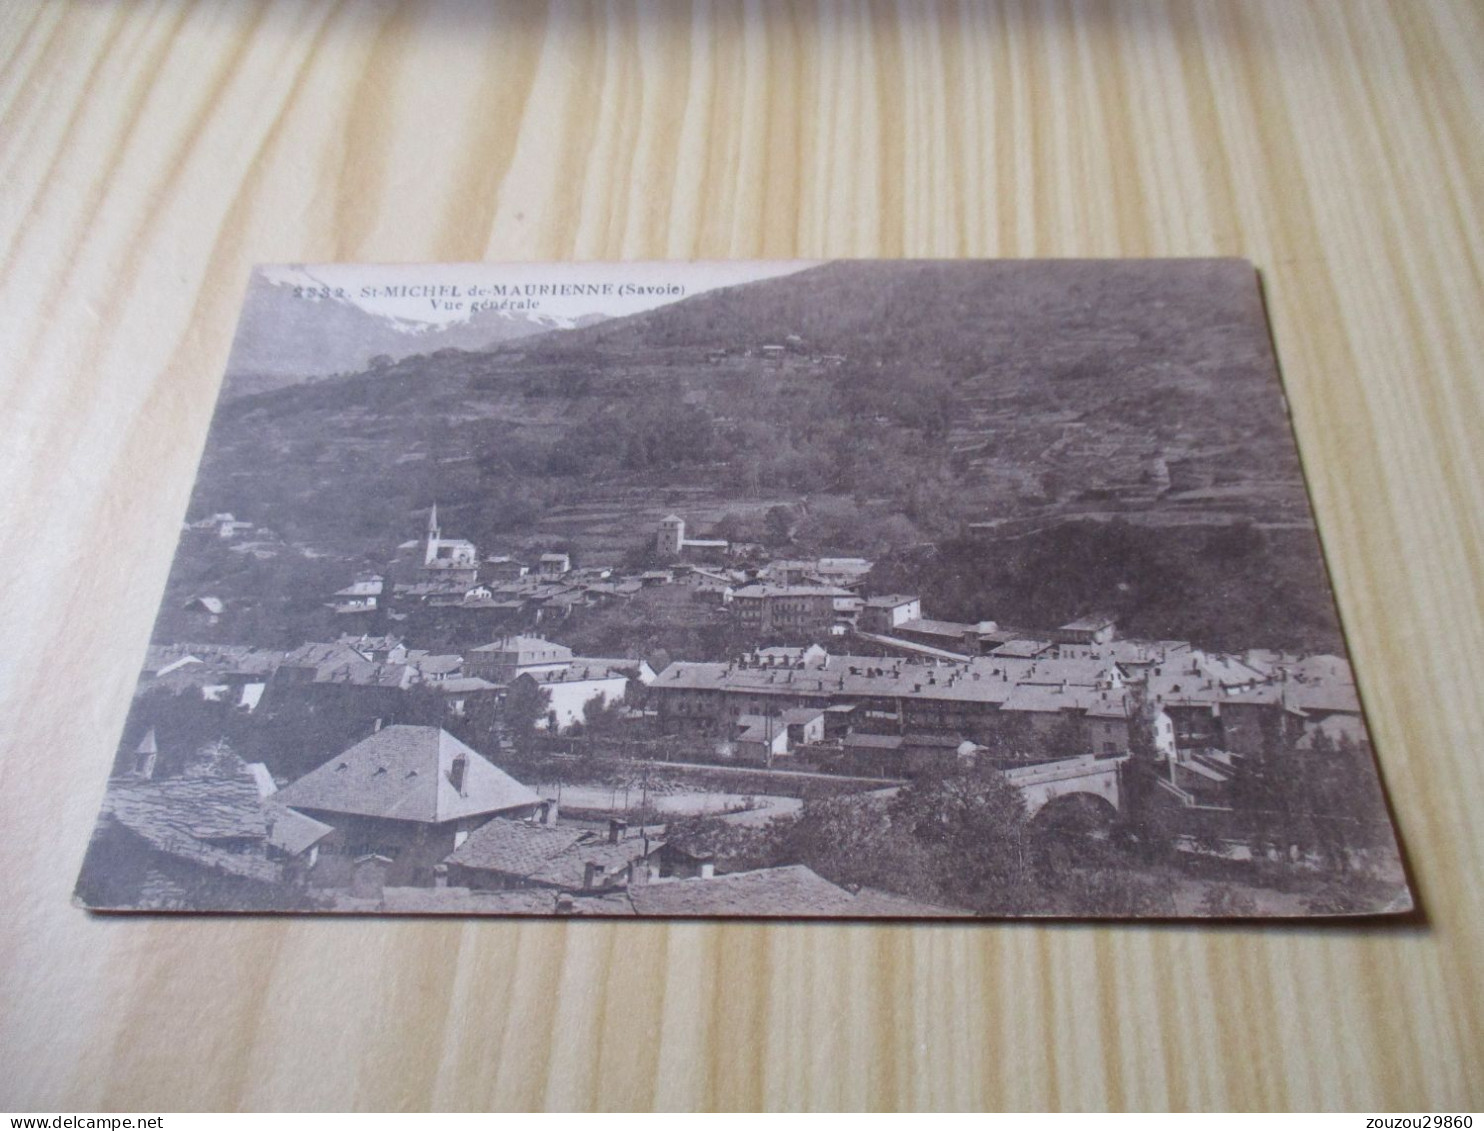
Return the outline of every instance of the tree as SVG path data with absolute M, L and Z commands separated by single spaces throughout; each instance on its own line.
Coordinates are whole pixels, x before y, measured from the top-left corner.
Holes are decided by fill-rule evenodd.
M 1369 849 L 1391 846 L 1392 838 L 1388 817 L 1368 746 L 1342 735 L 1337 741 L 1320 729 L 1305 737 L 1292 728 L 1274 728 L 1258 753 L 1246 759 L 1234 784 L 1236 805 L 1249 818 L 1249 836 L 1255 852 L 1274 853 L 1289 859 L 1299 855 L 1316 857 L 1330 873 L 1347 874 Z
M 467 701 L 463 714 L 449 718 L 447 729 L 457 737 L 477 749 L 493 749 L 498 743 L 500 712 L 496 701 L 489 696 L 479 695 Z
M 1106 868 L 1076 868 L 1040 873 L 1033 892 L 1025 905 L 1025 910 L 1068 915 L 1107 916 L 1169 916 L 1176 912 L 1169 878 L 1159 874 L 1148 876 L 1112 867 Z
M 1393 840 L 1390 825 L 1369 745 L 1356 742 L 1343 732 L 1336 741 L 1322 730 L 1315 730 L 1306 753 L 1313 819 L 1315 845 L 1332 871 L 1346 874 L 1372 849 L 1389 847 Z
M 367 695 L 363 689 L 334 684 L 271 685 L 255 712 L 244 721 L 234 743 L 245 761 L 263 761 L 275 775 L 293 780 L 301 776 L 375 732 L 378 719 L 384 723 L 396 720 L 396 712 L 402 692 L 386 688 L 381 694 Z
M 756 524 L 737 512 L 728 512 L 714 524 L 713 531 L 714 536 L 732 542 L 753 540 L 756 536 Z
M 447 720 L 448 710 L 442 695 L 431 687 L 415 686 L 404 690 L 392 715 L 386 722 L 409 725 L 442 727 Z
M 172 776 L 179 773 L 195 751 L 208 743 L 232 734 L 237 722 L 223 704 L 206 698 L 198 688 L 189 687 L 178 692 L 165 688 L 153 689 L 135 700 L 116 760 L 115 772 L 127 771 L 133 767 L 135 748 L 150 729 L 155 729 L 158 752 L 155 769 L 155 776 Z
M 785 824 L 792 830 L 792 823 L 786 822 L 769 825 L 745 825 L 713 816 L 691 816 L 667 820 L 666 825 L 666 840 L 691 854 L 713 856 L 718 867 L 726 871 L 746 871 L 774 866 L 784 862 L 779 847 L 785 838 L 780 829 Z
M 1146 863 L 1167 857 L 1173 852 L 1176 839 L 1180 832 L 1178 803 L 1160 783 L 1165 773 L 1160 763 L 1137 752 L 1122 768 L 1122 831 L 1138 850 Z
M 622 700 L 609 701 L 602 692 L 597 692 L 584 703 L 582 725 L 585 733 L 594 737 L 611 736 L 621 724 L 623 713 Z
M 896 825 L 887 805 L 876 799 L 859 795 L 807 800 L 798 819 L 785 827 L 779 839 L 777 854 L 780 863 L 802 863 L 830 881 L 845 886 L 866 885 L 904 894 L 919 894 L 935 891 L 938 871 L 931 846 L 922 845 Z
M 982 768 L 921 776 L 900 792 L 889 807 L 893 826 L 933 852 L 947 889 L 961 901 L 982 910 L 1011 910 L 1021 895 L 1026 877 L 1025 835 L 1027 822 L 1025 803 L 1021 793 L 997 770 Z
M 529 749 L 538 723 L 547 717 L 550 707 L 551 696 L 549 691 L 541 687 L 529 674 L 522 674 L 511 683 L 506 695 L 503 714 L 506 734 L 520 752 Z
M 1054 873 L 1071 867 L 1088 868 L 1117 867 L 1123 863 L 1122 847 L 1113 840 L 1118 814 L 1104 799 L 1088 793 L 1072 792 L 1048 799 L 1038 810 L 1030 826 L 1030 842 L 1037 865 L 1044 870 L 1049 867 Z
M 793 514 L 791 508 L 781 503 L 769 508 L 765 515 L 764 524 L 765 535 L 768 542 L 775 545 L 788 543 L 792 540 L 793 526 Z

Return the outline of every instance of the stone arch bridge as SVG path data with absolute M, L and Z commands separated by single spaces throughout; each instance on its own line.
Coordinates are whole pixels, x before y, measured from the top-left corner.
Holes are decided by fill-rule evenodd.
M 1100 798 L 1117 810 L 1122 810 L 1121 783 L 1121 769 L 1129 756 L 1104 757 L 1088 754 L 1071 758 L 1004 770 L 1005 778 L 1020 790 L 1025 800 L 1028 818 L 1034 818 L 1050 801 L 1075 794 L 1082 794 Z

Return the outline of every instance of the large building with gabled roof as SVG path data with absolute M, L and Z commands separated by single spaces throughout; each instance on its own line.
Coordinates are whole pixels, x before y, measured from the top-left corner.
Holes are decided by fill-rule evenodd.
M 281 790 L 274 799 L 334 827 L 335 833 L 323 839 L 313 881 L 330 887 L 348 883 L 352 864 L 360 857 L 378 855 L 389 859 L 387 884 L 434 884 L 437 865 L 478 828 L 495 816 L 529 817 L 545 804 L 542 798 L 462 742 L 439 727 L 398 725 L 384 727 Z

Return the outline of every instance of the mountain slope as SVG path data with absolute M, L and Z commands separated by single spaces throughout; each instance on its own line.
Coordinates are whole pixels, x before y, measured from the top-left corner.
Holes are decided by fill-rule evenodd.
M 1252 269 L 1239 261 L 1053 262 L 844 262 L 697 296 L 643 314 L 511 342 L 493 351 L 436 350 L 371 371 L 231 400 L 219 410 L 197 492 L 197 511 L 230 510 L 332 548 L 398 541 L 417 532 L 417 513 L 436 499 L 446 528 L 487 543 L 560 534 L 582 548 L 616 549 L 615 530 L 642 542 L 644 523 L 673 506 L 712 518 L 783 500 L 835 517 L 811 524 L 811 536 L 830 547 L 870 553 L 888 528 L 895 542 L 938 538 L 973 524 L 1126 514 L 1161 522 L 1243 517 L 1274 524 L 1304 522 L 1306 503 Z

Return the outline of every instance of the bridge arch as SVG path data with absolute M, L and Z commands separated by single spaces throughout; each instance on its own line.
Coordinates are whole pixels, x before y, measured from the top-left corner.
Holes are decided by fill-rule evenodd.
M 1099 792 L 1084 790 L 1071 790 L 1047 799 L 1030 818 L 1033 825 L 1046 829 L 1061 828 L 1078 831 L 1107 830 L 1119 820 L 1119 810 L 1113 801 Z
M 1029 822 L 1030 845 L 1036 859 L 1053 870 L 1062 870 L 1080 863 L 1095 864 L 1104 859 L 1116 834 L 1119 812 L 1110 800 L 1097 792 L 1069 791 L 1053 797 L 1040 807 Z
M 1103 759 L 1088 754 L 1079 757 L 1009 769 L 1005 774 L 1006 778 L 1019 789 L 1025 802 L 1027 818 L 1035 819 L 1041 810 L 1055 799 L 1075 794 L 1086 794 L 1100 799 L 1112 808 L 1115 814 L 1122 808 L 1121 783 L 1121 768 L 1127 758 Z

